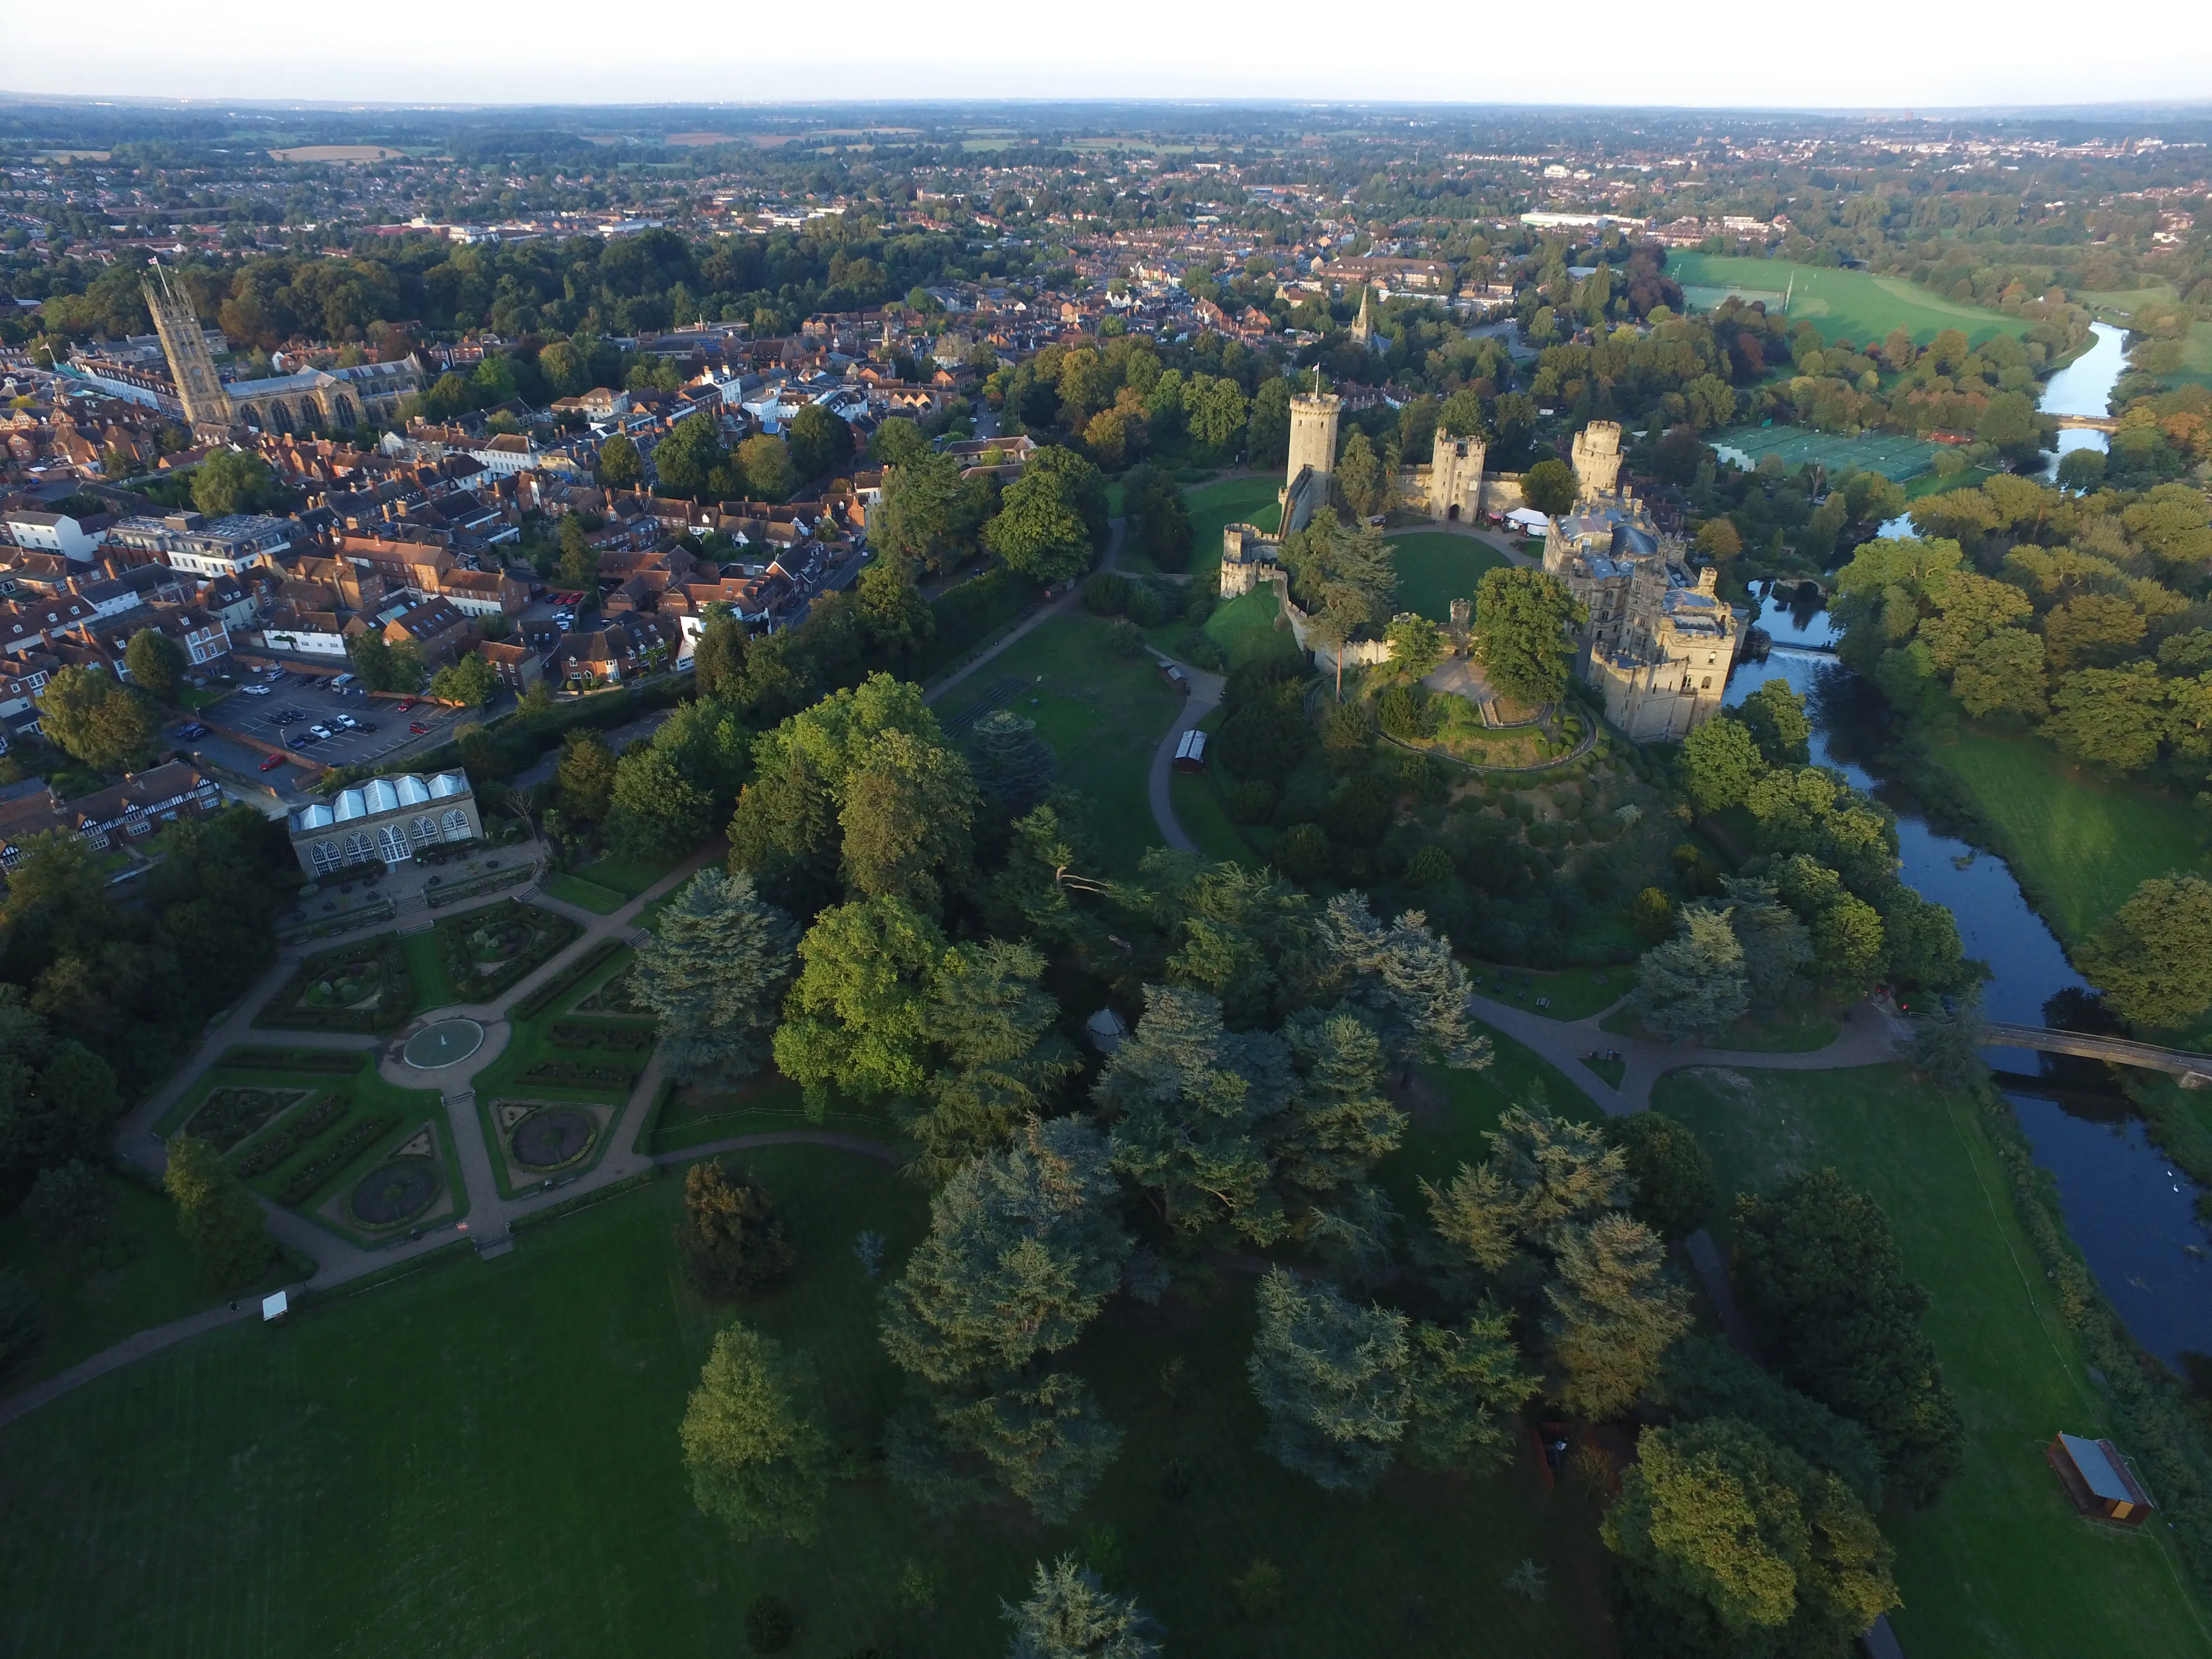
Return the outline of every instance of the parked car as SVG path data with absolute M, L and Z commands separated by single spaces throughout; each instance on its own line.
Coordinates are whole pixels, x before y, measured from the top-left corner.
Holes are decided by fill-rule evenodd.
M 416 735 L 427 734 L 431 729 L 429 726 L 421 721 L 410 722 L 410 733 Z
M 175 729 L 173 735 L 177 739 L 185 740 L 193 739 L 205 735 L 207 729 L 204 725 L 198 722 L 190 722 Z
M 356 719 L 350 715 L 342 712 L 337 714 L 331 717 L 336 725 L 344 728 L 354 729 L 357 724 Z
M 374 733 L 379 728 L 375 723 L 366 720 L 349 720 L 345 723 L 356 732 L 362 734 Z
M 258 769 L 262 772 L 269 772 L 284 763 L 283 755 L 272 754 L 264 759 Z
M 330 739 L 334 734 L 331 728 L 325 725 L 318 724 L 310 727 L 310 732 L 317 741 Z
M 271 688 L 265 684 L 249 684 L 240 688 L 243 694 L 258 696 L 267 696 L 272 695 Z
M 287 739 L 288 746 L 295 750 L 299 750 L 310 746 L 319 740 L 311 732 L 295 732 Z
M 404 714 L 410 711 L 416 707 L 416 699 L 410 697 L 402 700 L 398 705 L 398 712 Z

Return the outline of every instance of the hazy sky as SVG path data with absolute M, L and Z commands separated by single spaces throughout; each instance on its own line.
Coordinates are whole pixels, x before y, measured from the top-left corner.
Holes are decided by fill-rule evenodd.
M 969 8 L 861 0 L 819 6 L 652 0 L 625 5 L 601 0 L 386 0 L 372 6 L 220 0 L 112 0 L 83 13 L 53 0 L 23 0 L 0 26 L 0 88 L 20 92 L 171 97 L 514 102 L 835 101 L 875 98 L 1259 97 L 1668 106 L 1911 107 L 2212 99 L 2212 21 L 2202 0 L 2139 0 L 2100 31 L 2097 7 L 2034 0 L 1990 9 L 1943 0 L 1856 0 L 1853 4 L 1665 7 L 1643 0 L 1568 0 L 1563 4 L 1437 4 L 1372 8 L 1297 0 L 1239 9 L 1143 0 Z M 1364 17 L 1374 33 L 1346 38 Z

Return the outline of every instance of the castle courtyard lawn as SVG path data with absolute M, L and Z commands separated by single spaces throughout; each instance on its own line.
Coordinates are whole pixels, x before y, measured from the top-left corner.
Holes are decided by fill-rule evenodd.
M 1200 578 L 1216 570 L 1220 563 L 1224 528 L 1231 523 L 1250 522 L 1268 532 L 1276 528 L 1279 521 L 1278 495 L 1284 481 L 1273 471 L 1261 476 L 1221 480 L 1186 490 L 1185 497 L 1192 528 L 1191 553 L 1187 570 Z M 1150 561 L 1127 546 L 1121 562 L 1129 569 L 1140 571 L 1151 568 Z
M 1449 626 L 1450 601 L 1455 598 L 1472 598 L 1483 574 L 1510 562 L 1497 549 L 1473 536 L 1432 531 L 1396 535 L 1389 539 L 1398 578 L 1398 608 L 1416 612 L 1441 626 Z
M 1966 1102 L 1929 1091 L 1897 1066 L 1805 1073 L 1703 1070 L 1671 1073 L 1656 1086 L 1653 1106 L 1689 1125 L 1713 1158 L 1722 1193 L 1770 1190 L 1793 1173 L 1827 1165 L 1875 1197 L 1887 1216 L 1910 1276 L 1930 1293 L 1926 1327 L 1964 1419 L 1967 1439 L 1966 1473 L 1929 1511 L 1889 1510 L 1881 1518 L 1897 1549 L 1896 1576 L 1905 1605 L 1892 1619 L 1905 1652 L 1956 1659 L 2075 1659 L 2089 1652 L 2205 1653 L 2212 1640 L 2156 1522 L 2138 1534 L 2099 1526 L 2077 1516 L 2042 1455 L 2056 1431 L 2102 1437 L 2112 1428 L 2015 1217 L 2004 1175 Z M 1714 1231 L 1726 1254 L 1725 1205 Z
M 0 1649 L 16 1653 L 220 1654 L 232 1659 L 606 1655 L 737 1653 L 748 1601 L 772 1590 L 796 1610 L 799 1654 L 829 1659 L 869 1644 L 908 1659 L 975 1659 L 1003 1645 L 999 1601 L 1023 1595 L 1032 1567 L 1110 1525 L 1125 1563 L 1115 1575 L 1167 1626 L 1170 1652 L 1233 1659 L 1464 1655 L 1470 1631 L 1498 1653 L 1603 1653 L 1610 1648 L 1595 1512 L 1566 1491 L 1543 1492 L 1525 1449 L 1510 1468 L 1470 1481 L 1398 1474 L 1365 1499 L 1331 1497 L 1267 1460 L 1243 1365 L 1252 1334 L 1252 1279 L 1239 1272 L 1200 1274 L 1197 1300 L 1114 1310 L 1066 1357 L 1128 1435 L 1121 1455 L 1080 1515 L 1063 1527 L 1000 1513 L 937 1522 L 880 1477 L 834 1484 L 816 1547 L 736 1546 L 692 1508 L 675 1429 L 724 1310 L 702 1304 L 682 1282 L 671 1239 L 681 1183 L 670 1178 L 523 1234 L 514 1254 L 489 1263 L 465 1253 L 271 1328 L 234 1326 L 102 1379 L 0 1432 Z M 877 1292 L 850 1250 L 862 1227 L 887 1234 L 894 1268 L 921 1232 L 924 1194 L 885 1164 L 821 1147 L 778 1147 L 745 1159 L 783 1203 L 801 1259 L 798 1273 L 743 1316 L 814 1358 L 825 1413 L 840 1431 L 861 1433 L 895 1406 L 901 1383 L 875 1340 Z M 1244 1619 L 1229 1585 L 1260 1557 L 1282 1571 L 1282 1605 L 1263 1622 Z M 1501 1580 L 1526 1558 L 1547 1569 L 1552 1594 L 1539 1606 L 1510 1595 Z M 908 1561 L 940 1581 L 933 1612 L 902 1606 L 897 1580 Z M 1171 1462 L 1188 1471 L 1187 1496 L 1167 1497 Z M 1160 1379 L 1174 1358 L 1184 1380 L 1172 1397 Z
M 1931 745 L 1926 752 L 1963 787 L 1992 833 L 1996 850 L 2009 862 L 2033 903 L 2064 941 L 2080 941 L 2118 910 L 2142 880 L 2176 871 L 2203 872 L 2208 866 L 2193 811 L 2182 802 L 2120 780 L 2101 778 L 2067 763 L 2050 744 L 2037 737 L 2004 734 L 1964 726 L 1954 745 Z

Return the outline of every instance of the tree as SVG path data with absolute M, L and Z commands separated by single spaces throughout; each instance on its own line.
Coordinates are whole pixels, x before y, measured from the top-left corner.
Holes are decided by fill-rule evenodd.
M 973 549 L 974 527 L 963 509 L 966 499 L 957 461 L 951 455 L 929 453 L 925 447 L 915 453 L 893 460 L 887 456 L 881 507 L 870 519 L 871 536 L 887 556 L 919 561 L 931 569 L 945 570 L 960 562 Z
M 818 403 L 809 403 L 796 414 L 786 435 L 797 478 L 803 481 L 819 478 L 847 466 L 854 457 L 855 445 L 851 428 L 831 410 Z
M 119 684 L 104 667 L 70 665 L 58 669 L 37 696 L 44 732 L 63 749 L 89 768 L 105 774 L 142 769 L 153 758 L 159 734 L 158 722 L 144 693 Z
M 1709 560 L 1717 563 L 1739 556 L 1743 549 L 1742 538 L 1734 523 L 1726 517 L 1717 517 L 1708 520 L 1699 527 L 1693 544 L 1697 550 Z
M 669 494 L 701 500 L 711 494 L 711 481 L 717 471 L 726 466 L 729 454 L 722 444 L 715 416 L 701 410 L 679 420 L 653 451 L 652 459 L 660 489 Z
M 825 1113 L 831 1085 L 865 1101 L 915 1095 L 925 1082 L 930 1037 L 927 984 L 945 945 L 936 923 L 899 898 L 882 896 L 822 911 L 798 948 L 804 966 L 788 996 L 772 1045 L 778 1069 L 805 1090 L 810 1113 Z
M 611 804 L 616 770 L 616 758 L 596 731 L 572 731 L 566 739 L 555 774 L 556 794 L 563 815 L 583 823 L 596 823 L 604 818 Z
M 1775 883 L 1764 878 L 1724 878 L 1723 886 L 1729 902 L 1730 927 L 1742 948 L 1746 981 L 1753 1010 L 1767 1012 L 1788 1008 L 1802 998 L 1807 988 L 1805 975 L 1815 958 L 1811 934 L 1795 913 L 1780 901 Z
M 895 659 L 918 654 L 934 637 L 936 617 L 915 583 L 910 561 L 896 555 L 886 555 L 864 568 L 856 585 L 860 617 L 873 641 L 884 653 Z
M 1049 451 L 1040 451 L 1003 494 L 1000 512 L 984 527 L 984 538 L 991 551 L 1012 568 L 1054 586 L 1070 581 L 1090 566 L 1096 549 L 1079 499 L 1079 476 L 1064 463 L 1049 468 L 1037 464 Z M 1058 452 L 1096 477 L 1096 468 L 1066 452 Z
M 910 732 L 889 729 L 878 734 L 860 754 L 847 776 L 839 823 L 843 831 L 842 868 L 849 888 L 871 897 L 896 896 L 933 915 L 943 907 L 945 880 L 964 875 L 970 858 L 969 834 L 976 798 L 967 765 L 956 750 Z
M 1530 509 L 1554 517 L 1565 513 L 1575 505 L 1579 489 L 1574 474 L 1566 464 L 1553 456 L 1535 462 L 1523 475 L 1521 487 L 1522 501 Z
M 191 471 L 191 493 L 195 507 L 210 520 L 255 511 L 277 499 L 283 493 L 268 463 L 257 454 L 225 447 L 211 450 Z
M 106 1236 L 112 1218 L 112 1202 L 106 1178 L 95 1166 L 76 1158 L 40 1171 L 22 1206 L 21 1215 L 33 1237 L 49 1247 L 64 1249 L 97 1241 Z
M 260 1206 L 237 1175 L 204 1139 L 183 1133 L 169 1142 L 164 1187 L 177 1206 L 178 1228 L 198 1261 L 204 1278 L 216 1288 L 234 1288 L 252 1282 L 267 1265 L 272 1249 Z
M 757 1293 L 790 1271 L 797 1258 L 787 1238 L 780 1212 L 767 1190 L 748 1175 L 733 1173 L 720 1161 L 710 1159 L 691 1165 L 685 1176 L 685 1215 L 676 1229 L 677 1243 L 689 1279 L 702 1295 L 720 1300 L 732 1300 Z
M 880 465 L 888 468 L 902 467 L 931 453 L 929 441 L 915 421 L 903 416 L 895 416 L 880 422 L 869 440 L 869 455 Z
M 1042 986 L 1046 958 L 1034 946 L 992 939 L 980 945 L 964 944 L 948 950 L 932 976 L 929 1025 L 936 1038 L 938 1066 L 929 1083 L 926 1106 L 905 1116 L 903 1127 L 923 1148 L 916 1166 L 927 1179 L 945 1181 L 969 1158 L 1005 1148 L 1024 1121 L 1048 1110 L 1054 1091 L 1082 1067 L 1073 1049 L 1055 1029 L 1060 1009 Z
M 1508 567 L 1486 571 L 1479 583 L 1470 633 L 1473 650 L 1492 688 L 1515 702 L 1531 709 L 1558 702 L 1565 691 L 1571 652 L 1567 629 L 1583 619 L 1583 611 L 1563 581 L 1540 570 Z
M 480 708 L 495 696 L 500 684 L 497 674 L 488 659 L 472 652 L 458 659 L 456 662 L 438 671 L 430 679 L 428 695 L 440 702 Z
M 422 684 L 423 675 L 419 653 L 411 642 L 392 645 L 373 628 L 353 637 L 347 645 L 354 672 L 371 691 L 411 692 Z
M 1449 942 L 1430 929 L 1422 911 L 1405 911 L 1386 928 L 1374 918 L 1363 895 L 1351 893 L 1334 896 L 1315 921 L 1314 942 L 1319 948 L 1318 980 L 1365 1010 L 1399 1060 L 1433 1056 L 1455 1069 L 1476 1069 L 1489 1065 L 1492 1052 L 1488 1038 L 1476 1034 L 1466 1012 L 1470 988 L 1464 968 L 1453 958 Z
M 1681 757 L 1687 792 L 1698 812 L 1710 814 L 1743 805 L 1753 784 L 1768 765 L 1749 726 L 1725 716 L 1713 719 L 1693 729 L 1683 743 Z
M 2130 1022 L 2149 1028 L 2185 1027 L 2212 1002 L 2212 883 L 2194 875 L 2178 874 L 2146 878 L 2116 913 L 2093 934 L 2081 957 L 2085 974 L 2104 992 L 2112 1006 Z
M 1133 1599 L 1107 1593 L 1097 1575 L 1067 1554 L 1049 1568 L 1037 1564 L 1031 1594 L 1018 1607 L 1002 1602 L 1002 1613 L 1015 1630 L 1006 1651 L 1006 1659 L 1157 1659 L 1161 1651 L 1158 1626 Z
M 174 640 L 157 629 L 140 629 L 131 639 L 125 651 L 125 663 L 133 684 L 154 698 L 164 702 L 173 701 L 189 663 L 185 652 Z
M 1136 546 L 1161 570 L 1172 572 L 1185 569 L 1192 551 L 1192 528 L 1187 501 L 1171 476 L 1158 467 L 1146 466 L 1134 469 L 1125 480 L 1125 515 L 1133 520 Z
M 1103 1136 L 1079 1118 L 1029 1119 L 1014 1146 L 972 1158 L 955 1173 L 931 1202 L 931 1231 L 885 1294 L 880 1335 L 893 1361 L 910 1375 L 941 1388 L 959 1388 L 1022 1368 L 1037 1355 L 1055 1353 L 1073 1346 L 1121 1284 L 1132 1245 L 1118 1218 L 1119 1195 Z
M 1094 1089 L 1094 1098 L 1114 1135 L 1115 1167 L 1150 1194 L 1169 1224 L 1192 1231 L 1223 1218 L 1255 1243 L 1266 1243 L 1279 1234 L 1283 1224 L 1279 1200 L 1269 1186 L 1270 1167 L 1266 1146 L 1270 1124 L 1286 1103 L 1291 1080 L 1287 1045 L 1264 1031 L 1231 1034 L 1224 1028 L 1220 1002 L 1212 996 L 1173 986 L 1146 986 L 1146 1007 L 1132 1035 L 1115 1051 Z
M 1285 1117 L 1271 1146 L 1278 1184 L 1301 1204 L 1316 1205 L 1361 1182 L 1375 1164 L 1401 1144 L 1407 1119 L 1385 1092 L 1387 1054 L 1373 1027 L 1352 1007 L 1341 1004 L 1334 1009 L 1310 1009 L 1294 1015 L 1285 1029 L 1297 1075 Z
M 596 471 L 600 485 L 610 489 L 629 489 L 637 486 L 642 476 L 642 461 L 635 443 L 625 434 L 618 433 L 609 436 L 600 444 Z
M 1056 775 L 1056 758 L 1051 748 L 1037 735 L 1035 723 L 1006 709 L 996 708 L 971 726 L 969 746 L 969 764 L 975 782 L 983 793 L 998 800 L 1017 817 L 1029 811 L 1049 795 Z
M 1405 1449 L 1411 1462 L 1431 1469 L 1477 1472 L 1510 1460 L 1514 1437 L 1507 1421 L 1536 1389 L 1540 1380 L 1528 1370 L 1511 1337 L 1511 1315 L 1488 1304 L 1461 1326 L 1442 1326 L 1424 1322 L 1414 1328 L 1410 1358 L 1408 1408 Z
M 1899 1601 L 1890 1572 L 1893 1553 L 1864 1507 L 1844 1484 L 1741 1421 L 1723 1419 L 1642 1431 L 1637 1460 L 1623 1474 L 1621 1495 L 1606 1516 L 1601 1535 L 1622 1559 L 1629 1608 L 1624 1625 L 1633 1650 L 1680 1657 L 1844 1653 L 1850 1641 Z
M 45 1338 L 46 1328 L 38 1292 L 27 1276 L 13 1269 L 0 1271 L 0 1379 L 8 1378 L 26 1362 Z
M 746 439 L 738 447 L 732 459 L 749 494 L 772 502 L 787 498 L 799 481 L 789 450 L 782 438 L 763 434 Z
M 1647 952 L 1641 965 L 1639 983 L 1631 1006 L 1645 1026 L 1670 1042 L 1719 1034 L 1749 1011 L 1750 1002 L 1743 948 L 1730 926 L 1730 912 L 1707 905 L 1690 905 L 1679 913 L 1676 935 Z
M 1881 1454 L 1863 1427 L 1784 1383 L 1718 1334 L 1686 1336 L 1670 1347 L 1650 1397 L 1679 1421 L 1712 1418 L 1738 1419 L 1813 1464 L 1841 1478 L 1870 1510 L 1880 1510 L 1884 1468 Z
M 1532 1106 L 1510 1106 L 1487 1136 L 1492 1153 L 1480 1167 L 1464 1166 L 1442 1191 L 1424 1182 L 1437 1233 L 1485 1279 L 1517 1294 L 1528 1289 L 1554 1252 L 1560 1231 L 1626 1207 L 1634 1193 L 1625 1156 L 1591 1127 L 1556 1117 L 1540 1099 Z
M 1626 1410 L 1650 1382 L 1668 1345 L 1692 1325 L 1687 1293 L 1670 1281 L 1661 1241 L 1644 1224 L 1627 1216 L 1607 1213 L 1588 1224 L 1561 1227 L 1555 1237 L 1555 1276 L 1544 1292 L 1551 1310 L 1544 1323 L 1554 1394 L 1569 1411 L 1594 1419 L 1609 1419 Z
M 1811 723 L 1805 712 L 1805 700 L 1782 678 L 1771 678 L 1765 682 L 1731 713 L 1750 730 L 1767 765 L 1776 767 L 1804 765 L 1808 758 Z
M 948 1514 L 986 1500 L 995 1492 L 1018 1498 L 1048 1524 L 1062 1524 L 1073 1517 L 1119 1452 L 1122 1431 L 1103 1418 L 1086 1382 L 1068 1372 L 1008 1374 L 988 1389 L 935 1390 L 911 1401 L 888 1425 L 884 1442 L 886 1471 L 932 1513 Z
M 1928 1293 L 1906 1279 L 1886 1217 L 1870 1197 L 1849 1187 L 1832 1169 L 1794 1176 L 1770 1197 L 1740 1194 L 1735 1205 L 1734 1279 L 1740 1301 L 1785 1381 L 1866 1427 L 1886 1459 L 1889 1485 L 1920 1508 L 1931 1504 L 1963 1467 L 1963 1428 L 1921 1323 Z
M 1607 1140 L 1623 1152 L 1636 1194 L 1630 1210 L 1638 1218 L 1669 1241 L 1681 1241 L 1703 1226 L 1718 1197 L 1711 1160 L 1691 1130 L 1676 1120 L 1658 1112 L 1647 1110 L 1630 1116 L 1607 1119 L 1604 1126 Z
M 738 1322 L 718 1333 L 699 1383 L 690 1396 L 678 1433 L 696 1504 L 701 1512 L 726 1524 L 738 1543 L 778 1537 L 811 1544 L 831 1462 L 832 1445 L 817 1415 L 819 1388 L 809 1360 Z
M 1337 459 L 1334 483 L 1355 516 L 1364 519 L 1384 510 L 1389 487 L 1382 460 L 1364 431 L 1354 427 L 1348 436 Z
M 625 754 L 617 760 L 605 830 L 610 843 L 624 855 L 647 860 L 672 859 L 688 852 L 708 836 L 713 823 L 714 799 L 695 783 L 669 750 L 655 744 L 638 752 Z
M 751 875 L 708 869 L 695 876 L 664 911 L 653 936 L 638 949 L 630 976 L 631 996 L 659 1016 L 665 1067 L 679 1080 L 753 1076 L 765 1058 L 778 1007 L 793 969 L 797 928 L 789 915 L 757 896 Z
M 1392 1464 L 1409 1415 L 1409 1320 L 1380 1306 L 1357 1307 L 1326 1282 L 1304 1283 L 1279 1267 L 1264 1275 L 1258 1288 L 1259 1328 L 1247 1369 L 1255 1395 L 1268 1419 L 1266 1448 L 1283 1466 L 1312 1479 L 1326 1490 L 1364 1492 L 1373 1487 Z
M 1391 622 L 1385 635 L 1392 648 L 1391 661 L 1396 669 L 1415 680 L 1423 678 L 1443 659 L 1448 649 L 1442 631 L 1431 620 L 1417 614 L 1407 614 Z

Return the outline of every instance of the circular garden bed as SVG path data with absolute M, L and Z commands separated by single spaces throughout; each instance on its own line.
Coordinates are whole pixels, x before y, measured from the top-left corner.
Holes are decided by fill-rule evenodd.
M 551 1170 L 575 1162 L 589 1151 L 597 1133 L 596 1121 L 589 1112 L 574 1107 L 555 1106 L 537 1109 L 517 1122 L 510 1133 L 509 1145 L 515 1164 L 531 1170 Z
M 391 1227 L 404 1224 L 427 1210 L 438 1196 L 441 1182 L 436 1164 L 428 1158 L 406 1157 L 392 1159 L 368 1173 L 355 1188 L 348 1202 L 355 1217 L 374 1227 Z

